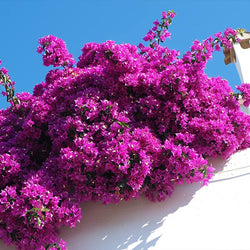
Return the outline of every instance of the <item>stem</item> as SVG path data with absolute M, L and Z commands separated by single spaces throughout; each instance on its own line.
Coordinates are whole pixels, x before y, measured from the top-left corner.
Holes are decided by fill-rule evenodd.
M 12 102 L 15 108 L 17 109 L 17 104 L 20 104 L 20 100 L 16 97 L 15 98 L 15 93 L 13 83 L 9 78 L 9 77 L 4 74 L 3 75 L 1 69 L 0 71 L 0 81 L 1 83 L 5 88 L 6 93 L 7 97 L 7 102 Z

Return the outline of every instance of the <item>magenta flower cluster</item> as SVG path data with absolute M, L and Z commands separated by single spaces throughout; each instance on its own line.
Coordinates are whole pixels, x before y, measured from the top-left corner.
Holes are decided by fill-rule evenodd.
M 43 64 L 46 66 L 53 65 L 54 67 L 63 66 L 72 66 L 75 62 L 75 61 L 72 56 L 68 51 L 64 42 L 60 39 L 54 36 L 50 35 L 44 37 L 39 39 L 38 43 L 39 42 L 40 46 L 37 48 L 37 52 L 41 54 L 43 53 Z
M 166 38 L 170 38 L 171 34 L 168 30 L 169 25 L 172 23 L 172 20 L 175 16 L 176 15 L 174 11 L 169 11 L 166 13 L 167 12 L 162 12 L 162 15 L 161 22 L 157 21 L 159 20 L 154 21 L 154 25 L 152 29 L 149 30 L 149 31 L 143 39 L 147 42 L 148 41 L 152 42 L 151 43 L 151 48 L 155 46 L 161 42 L 164 42 Z M 153 42 L 151 41 L 156 40 Z
M 180 58 L 178 51 L 161 46 L 157 43 L 170 35 L 165 31 L 174 16 L 173 12 L 164 13 L 161 22 L 156 21 L 150 33 L 155 33 L 150 38 L 148 33 L 145 40 L 150 40 L 150 46 L 125 44 L 119 45 L 112 41 L 101 43 L 89 43 L 84 46 L 76 66 L 73 66 L 74 61 L 61 40 L 52 36 L 45 37 L 39 40 L 38 53 L 44 52 L 43 58 L 44 64 L 64 67 L 49 71 L 44 82 L 35 86 L 33 94 L 26 93 L 18 94 L 19 104 L 14 108 L 8 108 L 0 111 L 0 238 L 8 244 L 13 244 L 19 249 L 66 249 L 65 242 L 58 238 L 58 231 L 61 226 L 73 227 L 81 218 L 80 204 L 85 201 L 100 201 L 105 204 L 128 200 L 143 195 L 153 201 L 162 201 L 172 193 L 176 185 L 184 183 L 201 182 L 207 184 L 213 173 L 213 166 L 207 163 L 209 157 L 222 156 L 226 158 L 237 150 L 250 146 L 250 117 L 240 111 L 239 105 L 225 79 L 208 77 L 203 71 L 214 50 L 218 50 L 218 45 L 230 46 L 229 39 L 237 34 L 234 30 L 227 29 L 223 35 L 219 34 L 202 42 L 195 41 L 190 51 Z

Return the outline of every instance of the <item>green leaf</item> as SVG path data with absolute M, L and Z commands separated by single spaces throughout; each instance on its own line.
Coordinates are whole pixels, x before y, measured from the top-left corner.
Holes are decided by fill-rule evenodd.
M 122 127 L 130 128 L 130 126 L 125 122 L 116 121 L 118 122 L 116 123 Z
M 38 216 L 37 218 L 37 223 L 40 228 L 41 225 L 41 220 Z
M 44 212 L 49 211 L 51 210 L 45 207 L 43 207 L 41 211 Z
M 26 211 L 26 214 L 30 212 L 33 212 L 40 211 L 40 208 L 35 207 L 33 208 L 32 208 Z

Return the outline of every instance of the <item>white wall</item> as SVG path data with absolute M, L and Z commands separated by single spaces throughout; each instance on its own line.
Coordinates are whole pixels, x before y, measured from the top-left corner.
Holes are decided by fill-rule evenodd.
M 88 202 L 82 205 L 83 213 L 83 218 L 76 228 L 71 229 L 67 228 L 62 229 L 61 236 L 67 241 L 69 250 L 149 250 L 244 250 L 250 250 L 250 197 L 249 193 L 250 187 L 250 148 L 236 153 L 227 160 L 219 159 L 215 160 L 216 173 L 209 185 L 203 187 L 197 183 L 178 186 L 170 199 L 160 203 L 153 203 L 143 198 L 117 204 L 104 205 L 92 202 Z M 0 241 L 0 250 L 15 249 L 12 247 L 7 247 Z
M 246 49 L 243 49 L 238 42 L 233 45 L 234 49 L 236 58 L 235 65 L 237 69 L 241 82 L 242 83 L 249 83 L 250 85 L 250 48 Z M 242 104 L 241 107 L 242 112 L 244 112 L 250 115 L 250 106 L 248 107 L 244 107 Z M 241 37 L 239 38 L 244 39 L 249 39 L 250 37 L 250 33 L 248 32 L 246 34 L 245 32 L 243 38 Z
M 239 43 L 235 43 L 234 46 L 235 53 L 236 55 L 236 59 L 235 63 L 240 79 L 242 83 L 250 83 L 250 48 L 246 49 L 242 49 Z
M 243 106 L 245 105 L 240 105 L 240 107 L 241 111 L 249 115 L 250 115 L 250 106 L 248 107 Z
M 68 243 L 69 250 L 113 250 L 117 249 L 136 250 L 178 250 L 246 250 L 250 250 L 250 197 L 249 193 L 250 187 L 250 148 L 241 152 L 236 153 L 228 160 L 218 159 L 214 161 L 217 172 L 209 185 L 203 187 L 199 184 L 186 184 L 182 186 L 178 186 L 171 198 L 161 203 L 153 203 L 142 198 L 126 202 L 122 202 L 117 205 L 104 205 L 90 202 L 82 205 L 83 218 L 80 224 L 74 229 L 63 229 L 61 235 Z

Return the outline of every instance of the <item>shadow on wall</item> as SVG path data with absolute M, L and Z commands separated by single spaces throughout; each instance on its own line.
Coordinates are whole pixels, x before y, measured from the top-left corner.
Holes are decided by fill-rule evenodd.
M 122 201 L 118 204 L 114 204 L 104 205 L 98 202 L 87 202 L 82 204 L 82 209 L 83 217 L 80 223 L 74 228 L 62 228 L 60 235 L 67 243 L 67 248 L 70 250 L 120 250 L 146 250 L 155 246 L 157 242 L 162 236 L 161 228 L 164 222 L 169 222 L 173 218 L 176 220 L 173 214 L 178 210 L 188 205 L 198 190 L 202 188 L 201 183 L 194 183 L 192 184 L 185 184 L 177 186 L 171 197 L 163 202 L 152 202 L 142 197 L 135 200 L 126 201 Z M 213 162 L 216 167 L 216 173 L 222 171 L 228 161 L 219 158 Z M 7 250 L 14 249 L 14 247 L 8 247 L 0 240 L 0 250 Z M 174 224 L 178 225 L 179 221 L 174 221 Z
M 103 205 L 99 203 L 89 202 L 82 204 L 83 217 L 80 224 L 71 229 L 67 228 L 62 229 L 61 236 L 67 242 L 68 250 L 80 250 L 84 249 L 93 250 L 121 250 L 125 249 L 142 250 L 146 250 L 154 246 L 161 236 L 161 233 L 156 231 L 162 226 L 165 219 L 180 208 L 189 204 L 190 201 L 197 190 L 201 188 L 201 184 L 197 183 L 192 184 L 185 184 L 181 186 L 177 186 L 171 198 L 169 198 L 163 202 L 152 202 L 142 197 L 135 200 L 123 201 L 118 204 Z
M 64 239 L 67 243 L 67 248 L 70 250 L 122 250 L 126 249 L 141 250 L 146 250 L 154 246 L 161 236 L 161 233 L 157 231 L 162 225 L 166 218 L 183 206 L 188 205 L 196 191 L 201 188 L 201 184 L 196 183 L 177 186 L 171 197 L 163 202 L 152 202 L 142 197 L 135 200 L 126 201 L 122 201 L 118 204 L 114 204 L 104 205 L 99 202 L 88 202 L 81 204 L 83 216 L 81 222 L 74 228 L 65 227 L 61 229 L 60 237 Z M 0 250 L 9 250 L 16 249 L 12 246 L 7 246 L 0 240 Z
M 202 188 L 202 184 L 198 183 L 177 185 L 172 195 L 172 196 L 163 202 L 152 202 L 142 197 L 135 200 L 126 201 L 122 201 L 118 204 L 114 204 L 104 205 L 98 202 L 87 202 L 82 204 L 83 217 L 81 221 L 76 227 L 71 229 L 67 228 L 63 228 L 60 235 L 67 243 L 68 250 L 81 250 L 85 249 L 92 250 L 131 250 L 146 250 L 156 245 L 157 241 L 161 238 L 162 234 L 160 229 L 165 221 L 171 219 L 170 217 L 179 209 L 188 205 L 198 190 Z M 214 166 L 216 166 L 216 173 L 222 171 L 227 162 L 228 161 L 219 157 L 218 159 L 212 161 Z M 175 224 L 179 224 L 177 220 Z

